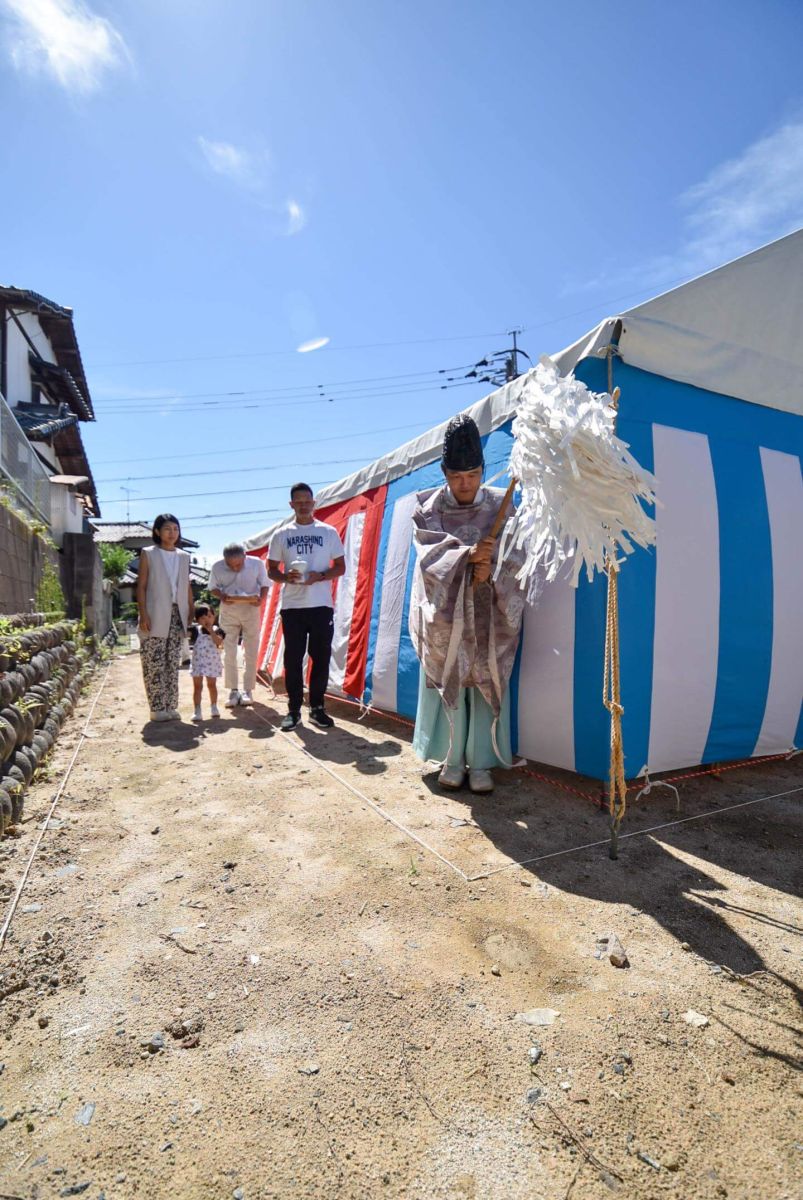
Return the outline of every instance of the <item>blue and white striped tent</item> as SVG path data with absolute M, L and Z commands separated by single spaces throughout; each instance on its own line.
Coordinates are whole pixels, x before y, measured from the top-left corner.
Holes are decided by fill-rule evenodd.
M 658 477 L 657 542 L 655 550 L 634 552 L 621 569 L 619 592 L 624 744 L 627 776 L 774 753 L 803 745 L 803 505 L 803 230 L 607 321 L 556 358 L 562 370 L 572 370 L 595 391 L 607 391 L 609 346 L 615 345 L 614 382 L 622 389 L 617 430 L 639 461 Z M 572 588 L 565 579 L 548 585 L 537 608 L 528 611 L 511 691 L 517 751 L 530 759 L 604 779 L 609 765 L 609 718 L 601 703 L 606 597 L 604 578 Z M 444 426 L 439 427 L 319 494 L 319 505 L 330 507 L 366 492 L 384 505 L 372 579 L 357 579 L 357 587 L 371 587 L 363 698 L 386 710 L 414 717 L 419 669 L 407 632 L 412 574 L 411 515 L 417 492 L 442 482 L 439 459 Z M 512 421 L 523 380 L 517 380 L 469 409 L 484 435 L 487 475 L 496 474 L 509 460 Z M 348 613 L 339 620 L 348 646 Z M 250 540 L 250 546 L 264 545 L 264 533 Z

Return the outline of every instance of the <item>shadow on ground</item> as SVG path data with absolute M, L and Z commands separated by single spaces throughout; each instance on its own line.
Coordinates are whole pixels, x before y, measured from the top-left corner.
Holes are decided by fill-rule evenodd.
M 769 969 L 756 947 L 732 927 L 731 917 L 785 930 L 792 938 L 803 934 L 799 925 L 778 920 L 772 913 L 744 909 L 729 903 L 722 868 L 793 896 L 800 895 L 799 845 L 803 834 L 803 815 L 793 796 L 721 814 L 716 811 L 745 800 L 781 793 L 803 784 L 799 761 L 736 769 L 719 777 L 707 776 L 680 784 L 681 812 L 676 811 L 671 794 L 657 790 L 629 808 L 621 833 L 645 832 L 644 836 L 621 840 L 616 862 L 608 857 L 609 816 L 591 801 L 600 794 L 600 782 L 535 764 L 556 782 L 537 781 L 518 771 L 497 772 L 497 788 L 491 796 L 474 795 L 467 789 L 450 793 L 452 800 L 466 806 L 468 818 L 500 853 L 539 880 L 566 892 L 608 904 L 626 905 L 648 915 L 701 958 L 742 975 Z M 370 714 L 371 729 L 392 733 L 395 741 L 409 746 L 412 730 L 379 714 Z M 344 739 L 355 720 L 345 705 L 336 706 Z M 421 780 L 434 798 L 442 799 L 435 769 Z M 649 828 L 705 813 L 700 820 L 649 833 Z M 776 976 L 801 999 L 800 989 L 782 974 Z M 716 876 L 699 864 L 702 859 L 721 869 Z M 603 844 L 566 854 L 560 852 L 598 842 Z M 564 789 L 572 787 L 587 794 L 587 800 Z

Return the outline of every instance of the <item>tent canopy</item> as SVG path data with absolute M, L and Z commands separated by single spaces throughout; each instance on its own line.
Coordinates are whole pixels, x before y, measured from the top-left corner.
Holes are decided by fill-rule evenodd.
M 622 321 L 617 357 L 630 365 L 705 390 L 803 416 L 803 228 L 640 305 L 605 320 L 573 344 L 553 356 L 563 373 L 568 373 L 583 359 L 602 356 L 611 342 L 618 321 Z M 326 507 L 389 483 L 439 456 L 447 421 L 321 491 L 315 496 L 319 507 Z M 483 436 L 500 427 L 514 415 L 526 374 L 467 408 Z M 260 548 L 280 521 L 245 540 L 246 549 Z

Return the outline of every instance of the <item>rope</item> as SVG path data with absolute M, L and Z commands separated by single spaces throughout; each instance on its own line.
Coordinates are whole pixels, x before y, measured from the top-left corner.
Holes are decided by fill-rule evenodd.
M 618 840 L 621 823 L 626 813 L 627 801 L 627 789 L 624 772 L 624 754 L 622 738 L 622 717 L 624 709 L 621 703 L 618 592 L 618 569 L 615 558 L 615 552 L 607 555 L 606 570 L 608 578 L 605 654 L 603 686 L 603 704 L 610 714 L 610 760 L 609 783 L 610 838 L 609 857 L 615 861 L 618 857 Z M 618 409 L 620 390 L 613 387 L 613 357 L 619 350 L 612 344 L 607 347 L 607 384 L 613 409 Z
M 618 592 L 618 574 L 615 562 L 610 557 L 607 564 L 608 583 L 603 691 L 603 703 L 611 717 L 609 797 L 610 821 L 610 858 L 618 859 L 618 844 L 619 830 L 627 808 L 627 790 L 624 771 L 624 754 L 622 736 L 622 717 L 624 710 L 621 702 L 620 679 Z
M 76 748 L 49 809 L 32 849 L 21 879 L 0 932 L 0 953 L 3 950 L 10 925 L 28 878 L 33 861 L 46 831 L 56 806 L 62 795 L 84 741 L 99 698 L 107 681 L 114 660 L 112 657 L 109 662 L 103 679 L 94 699 Z

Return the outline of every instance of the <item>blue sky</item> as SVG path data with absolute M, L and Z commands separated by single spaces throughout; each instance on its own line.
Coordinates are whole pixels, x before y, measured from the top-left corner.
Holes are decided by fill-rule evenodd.
M 285 512 L 288 484 L 299 477 L 319 485 L 339 478 L 474 401 L 489 389 L 473 384 L 441 390 L 440 369 L 461 369 L 507 344 L 505 330 L 522 325 L 521 343 L 532 356 L 558 349 L 609 314 L 803 225 L 803 7 L 795 0 L 591 3 L 355 0 L 0 0 L 0 101 L 5 117 L 0 159 L 6 201 L 0 279 L 72 306 L 98 421 L 82 428 L 106 518 L 125 517 L 128 486 L 132 518 L 172 510 L 208 555 L 234 537 L 253 534 Z M 322 348 L 299 354 L 299 345 L 327 338 Z

